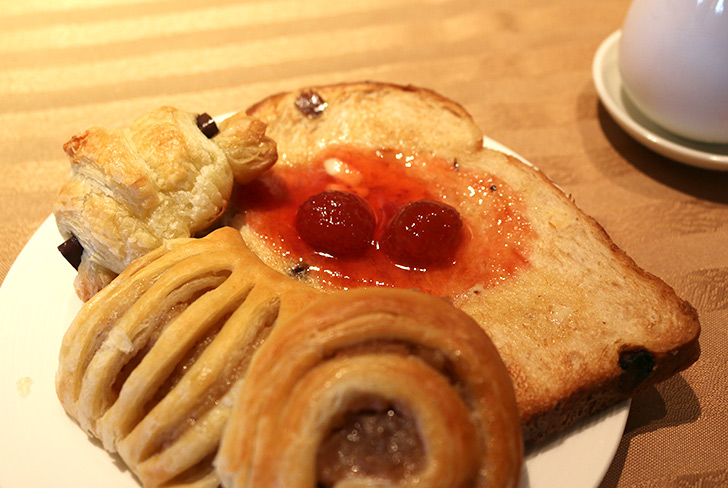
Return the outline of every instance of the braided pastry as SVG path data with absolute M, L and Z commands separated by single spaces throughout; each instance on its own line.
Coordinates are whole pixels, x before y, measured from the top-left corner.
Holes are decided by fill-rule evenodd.
M 265 123 L 240 113 L 223 122 L 218 135 L 213 121 L 207 115 L 206 126 L 199 126 L 200 116 L 170 107 L 162 107 L 137 118 L 128 128 L 113 130 L 96 127 L 72 138 L 63 146 L 71 162 L 72 174 L 56 199 L 53 211 L 61 234 L 67 239 L 74 237 L 83 249 L 75 282 L 76 293 L 85 301 L 102 288 L 135 259 L 156 248 L 166 239 L 189 237 L 209 227 L 227 208 L 234 182 L 247 183 L 274 164 L 277 157 L 275 143 L 265 135 Z
M 483 487 L 514 487 L 518 485 L 523 449 L 515 396 L 506 370 L 490 340 L 476 323 L 445 301 L 412 291 L 388 289 L 361 289 L 337 292 L 322 299 L 293 319 L 279 325 L 254 357 L 223 436 L 216 462 L 224 487 L 235 488 L 360 486 Z
M 111 283 L 85 304 L 64 336 L 56 379 L 56 388 L 63 407 L 89 435 L 100 439 L 105 449 L 118 453 L 145 486 L 216 487 L 219 482 L 211 463 L 240 381 L 255 350 L 265 339 L 276 322 L 297 310 L 316 292 L 264 266 L 245 246 L 239 233 L 232 228 L 221 228 L 200 239 L 186 238 L 171 240 L 134 262 Z

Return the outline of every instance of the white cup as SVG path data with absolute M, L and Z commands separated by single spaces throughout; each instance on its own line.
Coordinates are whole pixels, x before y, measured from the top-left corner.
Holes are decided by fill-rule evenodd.
M 695 141 L 714 143 L 728 143 L 728 0 L 634 0 L 628 12 L 623 26 L 619 49 L 619 68 L 625 91 L 633 103 L 649 118 L 670 132 Z

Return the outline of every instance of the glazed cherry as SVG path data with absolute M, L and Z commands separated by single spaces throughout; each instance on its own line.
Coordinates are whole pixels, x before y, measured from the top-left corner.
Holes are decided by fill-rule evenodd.
M 295 226 L 301 238 L 315 250 L 321 252 L 335 256 L 354 256 L 362 254 L 371 245 L 376 224 L 375 216 L 369 204 L 361 197 L 353 193 L 338 191 L 323 191 L 308 198 L 298 209 L 295 220 Z
M 408 267 L 425 268 L 429 266 L 442 265 L 452 263 L 461 238 L 463 224 L 460 216 L 456 209 L 444 203 L 431 200 L 419 200 L 408 204 L 401 208 L 387 225 L 381 245 L 382 249 L 395 264 Z

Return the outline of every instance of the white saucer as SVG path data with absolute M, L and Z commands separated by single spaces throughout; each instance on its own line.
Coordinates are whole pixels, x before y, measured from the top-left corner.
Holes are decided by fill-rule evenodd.
M 654 151 L 676 161 L 703 168 L 717 170 L 728 171 L 728 144 L 706 144 L 688 140 L 672 134 L 658 126 L 639 111 L 624 92 L 618 66 L 618 48 L 621 31 L 617 31 L 606 38 L 597 51 L 593 63 L 593 77 L 597 92 L 607 111 L 622 128 L 639 142 Z

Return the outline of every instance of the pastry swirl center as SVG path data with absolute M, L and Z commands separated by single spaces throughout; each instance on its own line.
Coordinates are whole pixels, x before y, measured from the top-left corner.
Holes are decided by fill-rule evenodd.
M 417 475 L 425 463 L 425 449 L 416 425 L 407 409 L 376 398 L 361 400 L 361 405 L 355 410 L 348 411 L 332 428 L 319 447 L 317 458 L 318 487 L 327 488 L 335 486 L 337 482 L 343 479 L 357 477 L 381 478 L 394 481 L 410 478 Z

